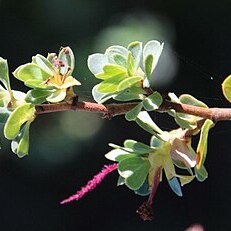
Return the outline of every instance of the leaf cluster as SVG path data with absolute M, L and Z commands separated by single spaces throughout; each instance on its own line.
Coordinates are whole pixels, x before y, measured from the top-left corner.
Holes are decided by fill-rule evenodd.
M 151 201 L 156 190 L 156 184 L 166 178 L 170 187 L 178 196 L 182 196 L 182 186 L 189 183 L 194 179 L 204 181 L 208 176 L 205 166 L 205 161 L 207 154 L 208 133 L 215 124 L 212 120 L 176 111 L 172 109 L 167 110 L 168 114 L 174 118 L 177 128 L 170 131 L 163 131 L 152 119 L 149 113 L 158 111 L 165 100 L 160 93 L 152 89 L 150 84 L 151 78 L 155 77 L 155 69 L 163 49 L 164 44 L 153 39 L 144 45 L 138 41 L 132 42 L 126 48 L 118 45 L 110 46 L 103 54 L 99 53 L 90 55 L 88 59 L 88 66 L 93 75 L 101 81 L 91 89 L 93 97 L 97 103 L 104 103 L 109 100 L 128 102 L 134 101 L 135 105 L 131 110 L 126 112 L 125 119 L 134 122 L 150 135 L 150 143 L 146 144 L 132 139 L 125 140 L 123 146 L 108 144 L 112 148 L 105 156 L 112 161 L 118 162 L 118 170 L 119 176 L 118 185 L 125 185 L 139 195 L 145 196 L 150 194 Z M 0 122 L 4 124 L 4 136 L 11 142 L 12 151 L 21 157 L 29 153 L 29 134 L 30 126 L 36 117 L 36 106 L 46 103 L 55 104 L 62 102 L 72 103 L 75 96 L 73 88 L 81 83 L 72 76 L 75 64 L 74 54 L 69 47 L 63 47 L 58 54 L 51 53 L 46 57 L 39 54 L 32 57 L 32 61 L 18 67 L 13 73 L 14 77 L 23 82 L 30 89 L 27 93 L 11 90 L 7 61 L 0 57 Z M 207 105 L 188 94 L 184 94 L 178 97 L 173 93 L 169 93 L 167 97 L 168 102 L 207 108 Z M 225 96 L 231 103 L 231 77 L 229 76 L 221 86 Z M 191 146 L 192 141 L 196 136 L 200 136 L 196 147 Z

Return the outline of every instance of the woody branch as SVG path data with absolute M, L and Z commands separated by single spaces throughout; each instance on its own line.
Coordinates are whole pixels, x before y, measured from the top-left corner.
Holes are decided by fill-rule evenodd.
M 46 104 L 36 105 L 36 114 L 38 115 L 48 113 L 63 111 L 67 111 L 72 110 L 99 113 L 103 114 L 104 117 L 108 118 L 124 114 L 136 106 L 137 104 L 136 102 L 126 103 L 122 103 L 100 104 L 92 102 L 82 102 L 78 102 L 74 103 L 65 102 L 54 104 Z M 191 105 L 174 103 L 169 101 L 165 99 L 157 111 L 158 112 L 166 112 L 172 109 L 178 112 L 197 116 L 201 117 L 205 119 L 210 119 L 215 122 L 227 120 L 231 120 L 231 108 L 205 108 Z

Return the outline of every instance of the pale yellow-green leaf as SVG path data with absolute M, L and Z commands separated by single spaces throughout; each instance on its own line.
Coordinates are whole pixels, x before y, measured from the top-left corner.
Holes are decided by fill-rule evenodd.
M 19 134 L 21 126 L 27 121 L 33 119 L 35 111 L 35 109 L 34 105 L 30 104 L 29 102 L 18 107 L 12 112 L 7 121 L 4 128 L 4 135 L 7 139 L 12 140 Z

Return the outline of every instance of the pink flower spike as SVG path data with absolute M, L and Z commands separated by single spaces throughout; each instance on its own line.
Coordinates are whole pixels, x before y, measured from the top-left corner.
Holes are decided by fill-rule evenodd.
M 81 198 L 87 193 L 95 189 L 102 181 L 108 174 L 112 172 L 118 168 L 118 164 L 116 163 L 117 164 L 105 165 L 104 168 L 98 174 L 94 176 L 92 180 L 88 181 L 89 182 L 73 195 L 66 199 L 60 202 L 60 204 L 63 204 L 68 203 L 75 200 L 79 200 Z

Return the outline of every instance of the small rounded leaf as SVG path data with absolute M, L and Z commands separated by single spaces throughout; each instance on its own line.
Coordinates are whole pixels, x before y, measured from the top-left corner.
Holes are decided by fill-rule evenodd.
M 159 95 L 161 94 L 155 91 L 153 94 L 147 97 L 143 100 L 143 104 L 144 108 L 148 111 L 152 111 L 158 109 L 161 104 L 162 104 L 163 100 L 161 95 Z
M 43 70 L 36 64 L 32 63 L 28 63 L 20 66 L 13 72 L 13 75 L 18 79 L 24 82 L 26 82 L 28 80 L 38 80 L 43 81 L 49 78 L 51 75 Z
M 7 121 L 4 128 L 4 135 L 7 139 L 12 140 L 15 138 L 16 138 L 20 131 L 21 126 L 27 121 L 33 119 L 35 111 L 35 109 L 34 105 L 30 104 L 29 102 L 18 107 L 12 112 Z
M 99 73 L 103 72 L 103 67 L 107 64 L 109 63 L 108 60 L 107 56 L 103 54 L 97 53 L 95 54 L 93 54 L 88 57 L 88 67 L 91 72 L 95 75 Z
M 225 97 L 230 103 L 231 101 L 231 75 L 229 75 L 224 81 L 222 84 L 222 90 Z
M 9 78 L 9 74 L 7 60 L 4 59 L 0 57 L 0 80 L 8 91 L 10 91 L 11 90 Z
M 148 174 L 150 168 L 150 164 L 149 160 L 140 158 L 138 157 L 135 157 L 131 158 L 127 158 L 119 162 L 119 166 L 118 169 L 120 174 L 124 179 L 125 177 L 125 183 L 129 188 L 133 190 L 137 190 L 142 186 L 145 181 Z

